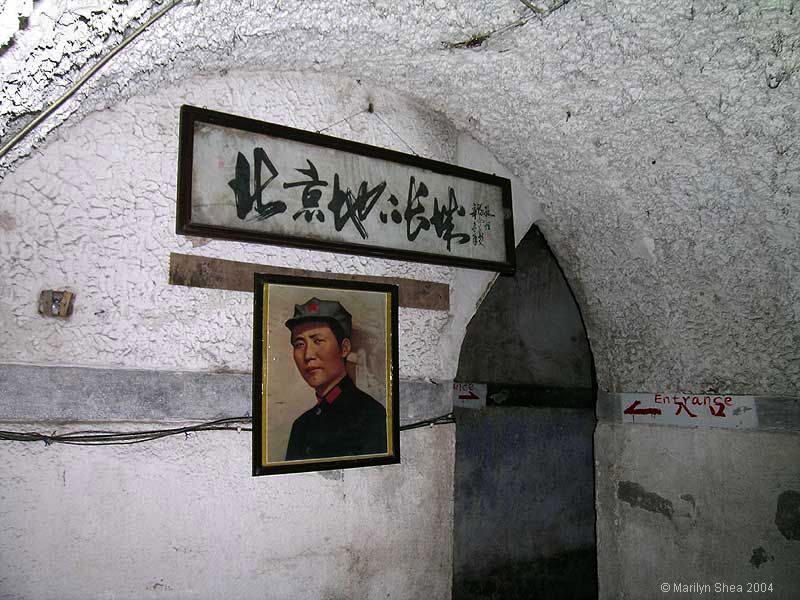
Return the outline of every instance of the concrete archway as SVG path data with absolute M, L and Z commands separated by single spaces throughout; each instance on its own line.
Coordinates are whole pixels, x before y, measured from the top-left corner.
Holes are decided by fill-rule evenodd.
M 517 248 L 518 272 L 514 278 L 498 278 L 468 326 L 459 361 L 457 381 L 487 383 L 487 406 L 484 410 L 457 409 L 454 517 L 454 600 L 500 597 L 507 598 L 597 598 L 593 460 L 594 400 L 596 390 L 593 359 L 577 303 L 541 232 L 534 225 Z

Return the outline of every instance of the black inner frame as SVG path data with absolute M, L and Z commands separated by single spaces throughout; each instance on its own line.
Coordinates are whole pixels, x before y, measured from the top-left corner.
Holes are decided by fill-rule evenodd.
M 176 234 L 296 247 L 343 253 L 495 271 L 512 276 L 515 271 L 515 244 L 510 179 L 396 151 L 248 118 L 187 105 L 182 105 L 180 113 Z M 504 233 L 506 248 L 506 261 L 498 262 L 366 245 L 320 240 L 309 237 L 288 236 L 206 224 L 192 223 L 192 181 L 194 132 L 196 121 L 315 145 L 429 170 L 437 173 L 499 186 L 502 194 Z

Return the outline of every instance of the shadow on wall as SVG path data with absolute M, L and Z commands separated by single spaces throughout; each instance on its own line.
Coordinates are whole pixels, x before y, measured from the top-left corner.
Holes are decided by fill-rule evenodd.
M 594 388 L 594 363 L 579 308 L 559 266 L 540 230 L 534 224 L 517 248 L 517 274 L 513 277 L 498 277 L 468 325 L 461 349 L 456 380 L 462 382 L 482 382 L 575 388 Z
M 511 562 L 490 569 L 482 573 L 476 573 L 454 584 L 453 595 L 454 600 L 465 599 L 522 600 L 567 598 L 572 599 L 596 598 L 596 581 L 590 574 L 595 571 L 596 553 L 594 547 L 564 552 L 535 560 Z
M 502 403 L 492 402 L 482 410 L 456 409 L 453 600 L 554 598 L 597 599 L 593 439 L 595 425 L 594 400 L 596 396 L 593 361 L 579 309 L 564 277 L 541 232 L 534 225 L 517 248 L 517 276 L 498 278 L 469 324 L 459 359 L 457 382 L 486 383 L 504 397 Z

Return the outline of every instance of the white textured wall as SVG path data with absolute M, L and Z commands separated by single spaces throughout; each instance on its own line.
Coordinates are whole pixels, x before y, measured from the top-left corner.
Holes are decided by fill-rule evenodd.
M 220 75 L 228 71 L 245 71 L 221 96 L 236 106 L 240 97 L 251 97 L 267 117 L 276 100 L 251 86 L 270 75 L 291 71 L 332 75 L 346 111 L 308 111 L 313 129 L 352 112 L 346 89 L 356 81 L 393 88 L 440 112 L 445 120 L 469 134 L 523 180 L 536 218 L 573 287 L 585 317 L 602 391 L 715 390 L 721 393 L 797 395 L 800 390 L 800 11 L 792 0 L 731 0 L 726 2 L 574 0 L 547 18 L 511 28 L 527 10 L 516 0 L 382 0 L 230 3 L 211 0 L 177 6 L 0 163 L 0 262 L 13 291 L 0 291 L 0 325 L 8 338 L 0 360 L 43 361 L 50 346 L 73 349 L 51 360 L 160 366 L 236 367 L 247 362 L 245 320 L 235 306 L 248 304 L 237 293 L 176 292 L 165 287 L 164 253 L 189 248 L 189 241 L 163 243 L 169 234 L 171 192 L 153 183 L 153 171 L 165 169 L 157 178 L 171 183 L 175 125 L 171 99 L 156 92 L 202 73 Z M 0 57 L 0 130 L 5 139 L 157 5 L 151 2 L 82 2 L 79 10 L 65 0 L 34 2 L 28 25 Z M 100 302 L 92 314 L 76 314 L 74 322 L 93 332 L 92 353 L 76 342 L 71 325 L 50 327 L 47 334 L 28 322 L 39 285 L 88 284 L 59 278 L 85 271 L 74 265 L 100 249 L 125 265 L 138 261 L 69 224 L 70 238 L 55 227 L 87 213 L 50 206 L 48 199 L 68 193 L 135 230 L 144 263 L 134 269 L 101 269 L 78 302 Z M 452 373 L 461 330 L 490 277 L 431 268 L 426 275 L 439 281 L 453 281 L 454 308 L 449 325 L 430 313 L 402 312 L 403 335 L 412 340 L 402 359 L 407 374 L 421 355 L 416 376 L 440 376 Z M 89 186 L 80 169 L 69 169 L 94 147 L 107 148 L 92 132 L 111 131 L 123 146 L 104 160 L 106 177 Z M 213 310 L 231 329 L 225 334 L 212 325 L 192 331 L 201 342 L 194 346 L 174 338 L 187 321 L 160 315 Z M 696 446 L 698 463 L 687 466 L 703 488 L 702 469 L 724 468 L 727 437 Z M 629 447 L 621 423 L 596 439 L 599 460 L 612 459 Z M 739 525 L 735 514 L 715 521 L 691 540 L 692 548 L 703 549 Z M 637 594 L 614 576 L 616 559 L 600 558 L 601 581 L 607 597 Z M 455 157 L 454 134 L 430 137 L 449 140 L 443 147 L 413 137 L 412 146 L 435 158 Z M 147 186 L 127 179 L 117 192 L 115 177 L 127 172 L 126 160 L 149 161 Z M 341 269 L 401 273 L 405 267 L 394 263 L 351 258 Z M 680 453 L 682 440 L 663 427 L 647 432 L 661 453 Z M 51 135 L 43 145 L 38 138 L 66 119 L 90 115 L 86 125 Z M 129 154 L 136 138 L 149 136 L 164 156 Z M 404 137 L 418 128 L 412 110 L 394 114 Z M 133 310 L 131 295 L 141 290 L 148 306 L 163 305 L 172 312 Z M 146 106 L 160 125 L 139 127 L 133 106 Z M 234 245 L 212 242 L 197 251 L 227 257 Z M 278 264 L 297 265 L 312 254 L 270 255 Z M 86 201 L 59 176 L 74 177 L 92 193 Z M 663 489 L 679 489 L 683 475 L 660 474 Z M 136 349 L 121 357 L 116 336 L 130 337 Z M 648 550 L 648 531 L 639 521 L 636 547 Z M 163 363 L 144 349 L 177 348 Z M 769 453 L 743 443 L 732 445 L 752 449 L 755 463 L 771 459 Z M 112 106 L 125 130 L 94 108 Z M 619 559 L 623 569 L 636 570 L 635 552 Z M 131 211 L 144 213 L 156 226 L 145 230 Z M 445 334 L 439 348 L 425 339 L 429 331 Z M 58 246 L 80 249 L 80 256 L 59 257 Z M 197 88 L 192 93 L 210 107 L 222 108 Z M 123 317 L 136 326 L 104 321 L 106 313 Z M 613 487 L 599 494 L 599 503 L 613 502 Z M 29 206 L 57 211 L 53 217 L 29 211 Z M 604 511 L 600 527 L 609 527 L 615 517 Z M 162 98 L 162 107 L 142 103 L 146 97 Z M 666 562 L 679 565 L 682 557 L 676 549 Z M 90 25 L 75 14 L 89 9 Z M 441 43 L 475 42 L 455 49 Z M 140 198 L 153 196 L 158 212 Z M 130 273 L 142 271 L 151 279 L 137 279 Z M 37 246 L 37 239 L 64 240 Z
M 0 597 L 63 598 L 219 597 L 320 598 L 449 597 L 452 567 L 453 427 L 401 434 L 402 466 L 337 474 L 250 478 L 249 434 L 205 435 L 119 449 L 0 445 L 0 460 L 14 480 L 1 493 L 4 542 L 0 542 Z M 0 289 L 0 362 L 178 370 L 250 370 L 252 357 L 252 294 L 167 285 L 170 251 L 315 270 L 406 277 L 452 284 L 456 269 L 268 246 L 181 237 L 175 234 L 178 110 L 184 102 L 313 130 L 322 128 L 371 103 L 404 141 L 369 113 L 361 114 L 327 133 L 401 150 L 406 142 L 422 155 L 455 162 L 459 135 L 443 118 L 402 97 L 341 77 L 287 73 L 278 75 L 239 71 L 192 79 L 91 114 L 59 130 L 49 142 L 0 181 L 3 235 L 0 239 L 0 272 L 7 284 Z M 476 299 L 454 292 L 452 312 L 400 309 L 400 371 L 402 379 L 452 380 L 458 356 L 449 345 L 467 321 L 452 316 L 475 307 Z M 44 318 L 35 311 L 40 289 L 66 287 L 77 293 L 74 315 L 66 321 Z M 473 143 L 467 153 L 474 158 L 485 151 Z M 41 424 L 39 430 L 63 429 L 63 425 Z M 13 389 L 0 402 L 14 402 Z
M 372 102 L 383 117 L 416 152 L 441 160 L 455 160 L 457 134 L 444 120 L 410 102 L 348 79 L 295 74 L 272 77 L 265 73 L 232 72 L 220 77 L 198 78 L 88 116 L 75 127 L 63 129 L 43 150 L 4 178 L 0 186 L 6 217 L 0 268 L 11 284 L 0 289 L 1 320 L 8 342 L 0 347 L 0 361 L 42 364 L 70 364 L 188 370 L 249 370 L 252 358 L 252 294 L 168 286 L 168 256 L 173 251 L 313 270 L 398 276 L 449 283 L 453 276 L 451 268 L 251 244 L 193 239 L 175 235 L 178 107 L 184 102 L 312 130 L 323 128 Z M 403 308 L 400 312 L 400 370 L 405 379 L 453 379 L 456 355 L 440 351 L 440 337 L 448 325 L 448 313 Z M 371 114 L 363 113 L 325 133 L 403 150 L 403 142 Z M 67 322 L 44 319 L 37 314 L 35 300 L 41 289 L 68 287 L 77 294 L 75 315 Z
M 471 135 L 525 181 L 541 211 L 540 225 L 580 299 L 595 354 L 599 385 L 608 391 L 715 388 L 723 392 L 793 394 L 800 389 L 800 362 L 796 349 L 800 332 L 799 213 L 796 200 L 800 182 L 797 108 L 800 96 L 800 13 L 789 0 L 743 0 L 720 3 L 575 0 L 544 19 L 508 28 L 530 13 L 518 0 L 467 1 L 369 0 L 314 2 L 227 3 L 211 1 L 181 3 L 146 32 L 0 164 L 4 170 L 32 149 L 37 137 L 71 114 L 84 114 L 198 74 L 243 69 L 254 75 L 291 70 L 332 74 L 346 85 L 356 79 L 399 90 L 424 102 Z M 70 4 L 64 0 L 36 1 L 28 23 L 0 59 L 0 72 L 9 83 L 0 91 L 0 122 L 9 134 L 62 91 L 64 86 L 158 5 L 141 1 Z M 231 97 L 256 93 L 249 75 L 230 87 Z M 472 41 L 474 46 L 452 49 L 445 44 Z M 259 101 L 268 107 L 274 101 L 265 93 Z
M 248 469 L 251 453 L 249 433 L 207 432 L 131 446 L 88 447 L 0 444 L 0 464 L 4 473 L 0 499 L 0 598 L 54 600 L 183 598 L 188 599 L 384 599 L 449 598 L 451 579 L 452 480 L 454 431 L 452 425 L 403 432 L 403 462 L 399 465 L 352 470 L 252 478 Z M 115 427 L 143 427 L 141 423 Z M 19 425 L 2 424 L 3 430 Z

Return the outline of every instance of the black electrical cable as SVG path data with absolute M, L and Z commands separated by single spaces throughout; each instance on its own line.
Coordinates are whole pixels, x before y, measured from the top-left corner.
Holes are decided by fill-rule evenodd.
M 452 412 L 448 414 L 433 418 L 409 424 L 399 426 L 400 431 L 419 428 L 421 427 L 455 423 L 455 418 Z
M 0 431 L 0 440 L 11 441 L 36 442 L 40 441 L 48 445 L 56 443 L 75 445 L 119 445 L 140 443 L 182 433 L 187 435 L 192 432 L 222 430 L 252 430 L 238 426 L 231 426 L 236 423 L 251 423 L 251 417 L 233 417 L 177 428 L 124 432 L 92 431 L 78 431 L 61 434 L 44 434 L 37 432 L 24 432 Z
M 158 20 L 184 0 L 174 0 L 161 8 L 145 22 L 123 40 L 95 64 L 83 75 L 63 94 L 18 132 L 13 138 L 0 148 L 0 158 L 6 155 L 13 147 L 72 96 L 98 71 L 119 52 L 135 39 L 154 22 Z
M 242 424 L 252 425 L 252 418 L 247 416 L 240 417 L 230 417 L 183 427 L 174 428 L 124 432 L 100 431 L 88 430 L 62 433 L 43 434 L 38 432 L 0 431 L 0 441 L 37 442 L 43 442 L 47 445 L 55 444 L 82 445 L 128 445 L 146 442 L 174 435 L 185 434 L 202 431 L 252 431 L 252 427 L 243 427 Z M 408 430 L 422 427 L 446 424 L 455 422 L 454 415 L 450 413 L 445 415 L 400 426 L 400 430 Z

